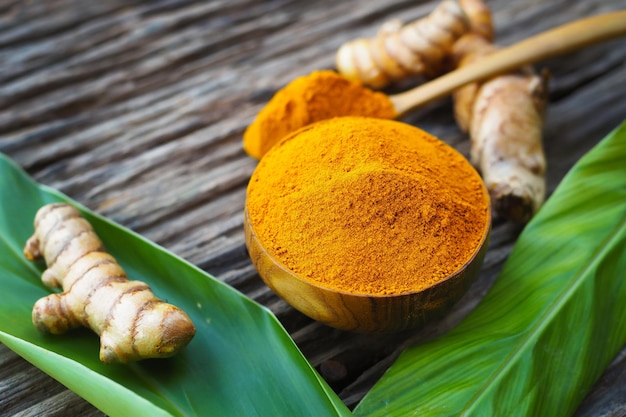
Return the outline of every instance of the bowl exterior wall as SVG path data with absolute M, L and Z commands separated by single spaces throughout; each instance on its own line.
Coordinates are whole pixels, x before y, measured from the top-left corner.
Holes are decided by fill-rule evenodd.
M 341 292 L 319 286 L 294 274 L 279 263 L 264 249 L 249 223 L 249 219 L 246 212 L 245 231 L 246 244 L 252 261 L 263 281 L 279 296 L 292 306 L 313 319 L 339 329 L 361 332 L 393 332 L 418 327 L 445 314 L 467 291 L 479 272 L 487 249 L 488 234 L 480 250 L 466 266 L 456 274 L 441 282 L 420 292 L 387 296 L 371 296 Z

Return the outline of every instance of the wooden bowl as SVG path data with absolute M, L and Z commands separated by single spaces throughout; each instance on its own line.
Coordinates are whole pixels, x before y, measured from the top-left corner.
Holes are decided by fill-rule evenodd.
M 491 224 L 488 192 L 478 173 L 466 158 L 447 144 L 417 127 L 396 121 L 358 117 L 339 117 L 310 125 L 286 136 L 265 155 L 252 175 L 247 190 L 244 222 L 247 245 L 252 261 L 264 282 L 276 293 L 295 308 L 314 319 L 340 329 L 367 332 L 391 332 L 419 326 L 449 310 L 464 294 L 478 273 L 486 250 Z M 467 181 L 462 188 L 458 181 Z
M 325 287 L 300 277 L 288 269 L 268 253 L 255 232 L 246 207 L 244 225 L 246 242 L 251 259 L 264 282 L 278 295 L 292 306 L 313 319 L 339 329 L 362 332 L 376 332 L 387 333 L 417 327 L 446 313 L 464 295 L 479 272 L 487 249 L 491 226 L 491 221 L 487 221 L 481 242 L 470 260 L 452 275 L 421 291 L 394 295 L 376 296 L 348 293 Z M 485 199 L 489 197 L 485 189 Z

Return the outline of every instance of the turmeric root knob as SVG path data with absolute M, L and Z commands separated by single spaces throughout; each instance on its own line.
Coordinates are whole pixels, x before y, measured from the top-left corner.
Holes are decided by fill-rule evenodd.
M 35 303 L 32 314 L 33 324 L 42 332 L 60 334 L 80 326 L 88 327 L 100 336 L 100 360 L 105 363 L 123 363 L 150 358 L 165 358 L 173 355 L 189 343 L 195 333 L 195 327 L 186 313 L 177 307 L 159 300 L 145 283 L 138 281 L 129 281 L 124 271 L 112 256 L 104 251 L 102 243 L 89 224 L 74 207 L 63 203 L 45 205 L 37 213 L 35 219 L 35 232 L 25 245 L 24 254 L 29 261 L 44 257 L 48 267 L 42 275 L 42 281 L 49 287 L 62 287 L 64 292 L 43 297 Z
M 405 25 L 398 21 L 391 21 L 384 25 L 375 37 L 355 39 L 340 46 L 336 55 L 336 65 L 339 72 L 346 78 L 360 81 L 364 84 L 376 88 L 382 88 L 393 82 L 417 75 L 431 78 L 443 72 L 446 60 L 455 41 L 470 30 L 470 20 L 455 0 L 445 0 L 428 15 Z

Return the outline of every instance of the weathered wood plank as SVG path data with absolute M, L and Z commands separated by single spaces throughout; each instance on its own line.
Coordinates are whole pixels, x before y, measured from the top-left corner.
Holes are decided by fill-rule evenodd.
M 348 405 L 354 406 L 405 347 L 442 335 L 469 313 L 491 286 L 515 242 L 520 228 L 497 219 L 481 276 L 451 314 L 424 329 L 383 336 L 358 335 L 333 329 L 311 321 L 279 299 L 261 282 L 247 256 L 242 228 L 246 181 L 257 163 L 241 150 L 241 133 L 276 90 L 293 78 L 316 69 L 333 67 L 334 52 L 345 40 L 373 34 L 384 21 L 395 18 L 411 20 L 431 11 L 437 1 L 308 1 L 279 0 L 259 2 L 250 0 L 201 2 L 186 0 L 80 2 L 71 0 L 23 2 L 0 1 L 0 151 L 10 155 L 34 177 L 180 255 L 268 307 L 278 316 L 303 352 Z M 550 103 L 545 130 L 545 144 L 549 165 L 549 191 L 553 190 L 573 163 L 625 117 L 626 51 L 624 40 L 616 40 L 539 64 L 552 72 Z M 0 345 L 0 410 L 2 415 L 103 415 L 97 410 Z M 488 2 L 494 13 L 497 43 L 504 45 L 580 17 L 625 7 L 622 0 L 551 0 L 546 2 L 493 0 Z M 623 415 L 626 404 L 623 387 L 626 364 L 623 351 L 580 407 L 577 417 Z M 468 141 L 455 125 L 448 98 L 407 115 L 404 120 L 428 130 L 467 154 Z

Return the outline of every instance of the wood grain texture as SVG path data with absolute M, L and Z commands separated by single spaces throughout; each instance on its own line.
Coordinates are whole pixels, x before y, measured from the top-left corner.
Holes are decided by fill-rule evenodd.
M 275 91 L 294 78 L 316 69 L 333 67 L 335 50 L 344 42 L 359 36 L 370 36 L 386 21 L 397 17 L 408 22 L 433 10 L 436 1 L 235 0 L 206 2 L 181 0 L 80 2 L 76 0 L 38 0 L 27 2 L 0 0 L 0 152 L 6 153 L 39 181 L 61 190 L 77 201 L 169 249 L 273 310 L 303 352 L 349 406 L 355 405 L 405 347 L 436 337 L 458 323 L 481 299 L 497 276 L 521 229 L 496 218 L 489 248 L 480 277 L 450 314 L 420 330 L 382 336 L 370 336 L 336 330 L 310 320 L 279 299 L 262 283 L 251 263 L 244 244 L 243 213 L 245 186 L 257 162 L 247 157 L 241 147 L 242 132 Z M 626 41 L 618 39 L 537 64 L 551 71 L 550 102 L 544 131 L 550 193 L 575 161 L 626 117 L 624 90 L 626 83 Z M 0 416 L 98 416 L 103 414 L 6 348 L 0 345 Z M 487 0 L 494 14 L 497 43 L 504 46 L 573 19 L 626 7 L 623 0 L 523 1 Z M 626 362 L 622 351 L 580 407 L 577 417 L 626 416 L 624 385 Z M 467 155 L 469 142 L 455 125 L 449 99 L 441 99 L 407 115 L 403 120 L 437 135 Z M 391 87 L 390 92 L 400 91 L 402 86 Z

